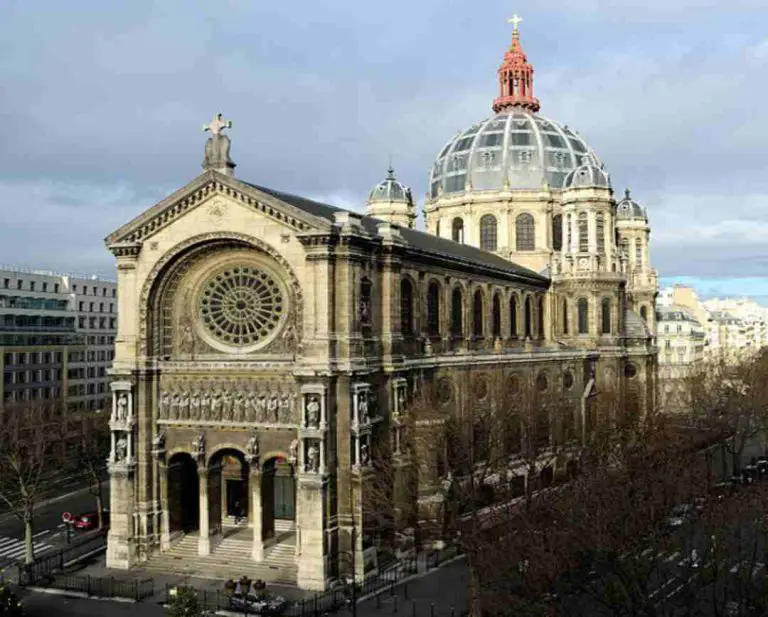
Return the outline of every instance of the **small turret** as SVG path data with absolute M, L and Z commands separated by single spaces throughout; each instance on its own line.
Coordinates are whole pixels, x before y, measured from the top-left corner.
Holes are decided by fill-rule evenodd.
M 404 227 L 413 228 L 415 223 L 416 211 L 410 188 L 396 180 L 393 169 L 390 165 L 386 178 L 370 191 L 366 207 L 366 214 L 371 217 L 386 221 Z

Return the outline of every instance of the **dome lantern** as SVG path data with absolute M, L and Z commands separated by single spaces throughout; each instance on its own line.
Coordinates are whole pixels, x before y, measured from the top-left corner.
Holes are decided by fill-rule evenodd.
M 366 215 L 406 227 L 412 228 L 416 217 L 414 204 L 410 188 L 395 179 L 394 170 L 390 164 L 385 179 L 370 190 L 366 208 Z
M 511 47 L 505 54 L 503 62 L 498 71 L 500 95 L 494 101 L 492 107 L 495 113 L 507 108 L 516 107 L 536 112 L 540 109 L 539 100 L 533 96 L 533 78 L 534 70 L 521 46 L 518 26 L 522 19 L 516 15 L 509 19 L 513 26 L 513 39 Z

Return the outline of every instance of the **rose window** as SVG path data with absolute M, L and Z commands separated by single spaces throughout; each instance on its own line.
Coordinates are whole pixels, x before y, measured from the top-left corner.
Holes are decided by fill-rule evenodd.
M 213 276 L 203 287 L 200 299 L 200 313 L 203 326 L 214 338 L 226 344 L 237 346 L 249 346 L 257 344 L 270 337 L 278 326 L 284 309 L 284 301 L 282 289 L 270 274 L 257 268 L 240 266 L 229 268 Z

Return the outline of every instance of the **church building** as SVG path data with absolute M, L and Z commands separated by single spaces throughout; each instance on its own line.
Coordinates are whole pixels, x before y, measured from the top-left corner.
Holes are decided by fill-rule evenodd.
M 420 473 L 425 464 L 405 427 L 415 393 L 424 383 L 433 387 L 437 412 L 460 415 L 470 408 L 495 409 L 519 391 L 521 380 L 573 400 L 573 415 L 563 420 L 577 442 L 588 424 L 588 399 L 601 388 L 619 392 L 639 414 L 654 406 L 656 362 L 653 334 L 657 277 L 650 264 L 648 216 L 628 192 L 617 202 L 604 164 L 578 133 L 539 114 L 533 76 L 515 21 L 513 39 L 498 72 L 498 92 L 490 116 L 449 139 L 431 166 L 425 208 L 426 232 L 415 229 L 417 210 L 410 189 L 396 179 L 393 169 L 370 192 L 364 215 L 239 179 L 230 155 L 229 123 L 218 114 L 209 126 L 202 174 L 110 235 L 105 243 L 117 259 L 119 322 L 112 376 L 111 522 L 107 558 L 109 567 L 201 571 L 228 579 L 243 574 L 321 591 L 353 568 L 358 577 L 376 568 L 376 551 L 367 535 L 366 494 L 383 452 L 422 519 L 443 499 L 439 473 Z

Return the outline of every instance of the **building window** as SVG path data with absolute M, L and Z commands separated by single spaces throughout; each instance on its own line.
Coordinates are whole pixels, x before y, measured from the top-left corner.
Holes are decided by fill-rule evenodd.
M 483 250 L 490 251 L 495 251 L 497 248 L 497 222 L 495 217 L 490 214 L 485 214 L 480 220 L 480 246 Z
M 568 314 L 568 302 L 567 298 L 563 298 L 562 303 L 562 331 L 564 335 L 568 335 L 569 331 L 568 322 L 569 315 Z
M 528 213 L 522 213 L 516 217 L 516 251 L 531 251 L 535 250 L 535 228 L 534 219 L 532 215 Z
M 635 264 L 638 269 L 642 268 L 643 262 L 643 252 L 642 241 L 639 239 L 635 239 Z
M 563 227 L 563 218 L 561 214 L 553 216 L 552 223 L 552 242 L 554 251 L 562 251 Z
M 406 279 L 401 279 L 401 302 L 400 306 L 401 312 L 401 332 L 405 335 L 413 335 L 413 289 L 410 281 Z
M 463 295 L 460 288 L 456 287 L 452 292 L 451 307 L 451 335 L 459 337 L 463 335 Z
M 22 289 L 23 280 L 17 280 L 17 289 L 20 290 Z
M 112 296 L 113 298 L 116 297 L 116 289 L 112 289 Z
M 611 334 L 611 302 L 609 298 L 603 298 L 601 305 L 601 330 L 602 334 Z
M 531 298 L 527 297 L 525 301 L 524 310 L 524 333 L 526 338 L 532 338 L 532 305 Z
M 544 299 L 540 296 L 537 302 L 537 326 L 538 334 L 539 338 L 545 338 L 544 317 Z
M 578 334 L 589 334 L 588 317 L 588 300 L 585 298 L 580 298 L 577 303 L 578 315 Z
M 572 249 L 572 215 L 568 214 L 566 218 L 566 251 L 570 252 Z
M 47 292 L 47 288 L 48 286 L 46 282 L 43 282 L 42 285 L 42 290 L 43 292 Z
M 5 289 L 8 289 L 10 284 L 10 279 L 6 278 L 4 278 L 4 280 L 3 285 Z
M 95 297 L 98 293 L 98 291 L 97 287 L 94 286 L 92 289 L 93 289 L 93 294 Z
M 647 323 L 647 307 L 643 305 L 640 309 L 640 317 L 641 317 L 643 321 Z
M 452 222 L 452 240 L 459 243 L 464 243 L 464 229 L 463 220 L 460 218 L 454 218 Z
M 476 337 L 483 337 L 484 332 L 483 329 L 484 325 L 483 321 L 484 305 L 482 291 L 478 289 L 475 292 L 473 299 L 473 335 Z
M 435 235 L 439 237 L 440 235 L 440 220 L 437 220 L 435 226 Z
M 431 336 L 439 336 L 440 332 L 440 288 L 439 284 L 435 282 L 431 282 L 428 287 L 427 300 L 427 324 L 428 334 Z
M 604 216 L 602 213 L 597 215 L 596 222 L 596 235 L 597 247 L 598 253 L 603 254 L 605 253 L 605 223 Z
M 517 338 L 518 334 L 517 319 L 517 296 L 513 293 L 510 298 L 509 305 L 510 329 L 510 336 L 516 338 Z
M 578 228 L 579 248 L 579 252 L 588 252 L 589 248 L 588 229 L 588 218 L 586 212 L 581 212 L 578 216 Z
M 366 278 L 362 278 L 360 285 L 360 308 L 359 312 L 361 325 L 370 325 L 372 321 L 371 313 L 372 309 L 372 282 Z M 104 317 L 100 324 L 102 328 L 106 327 L 106 322 Z
M 56 283 L 54 285 L 54 293 L 59 293 L 59 285 L 60 284 Z
M 104 312 L 104 303 L 99 303 L 99 312 Z
M 84 311 L 84 302 L 80 301 L 79 304 L 79 311 Z
M 492 317 L 492 327 L 493 335 L 496 339 L 501 337 L 501 303 L 500 298 L 498 293 L 493 296 Z
M 77 285 L 75 284 L 74 283 L 72 287 L 73 293 L 77 293 Z
M 624 258 L 628 260 L 629 258 L 629 241 L 626 237 L 621 240 L 620 247 L 621 253 Z

